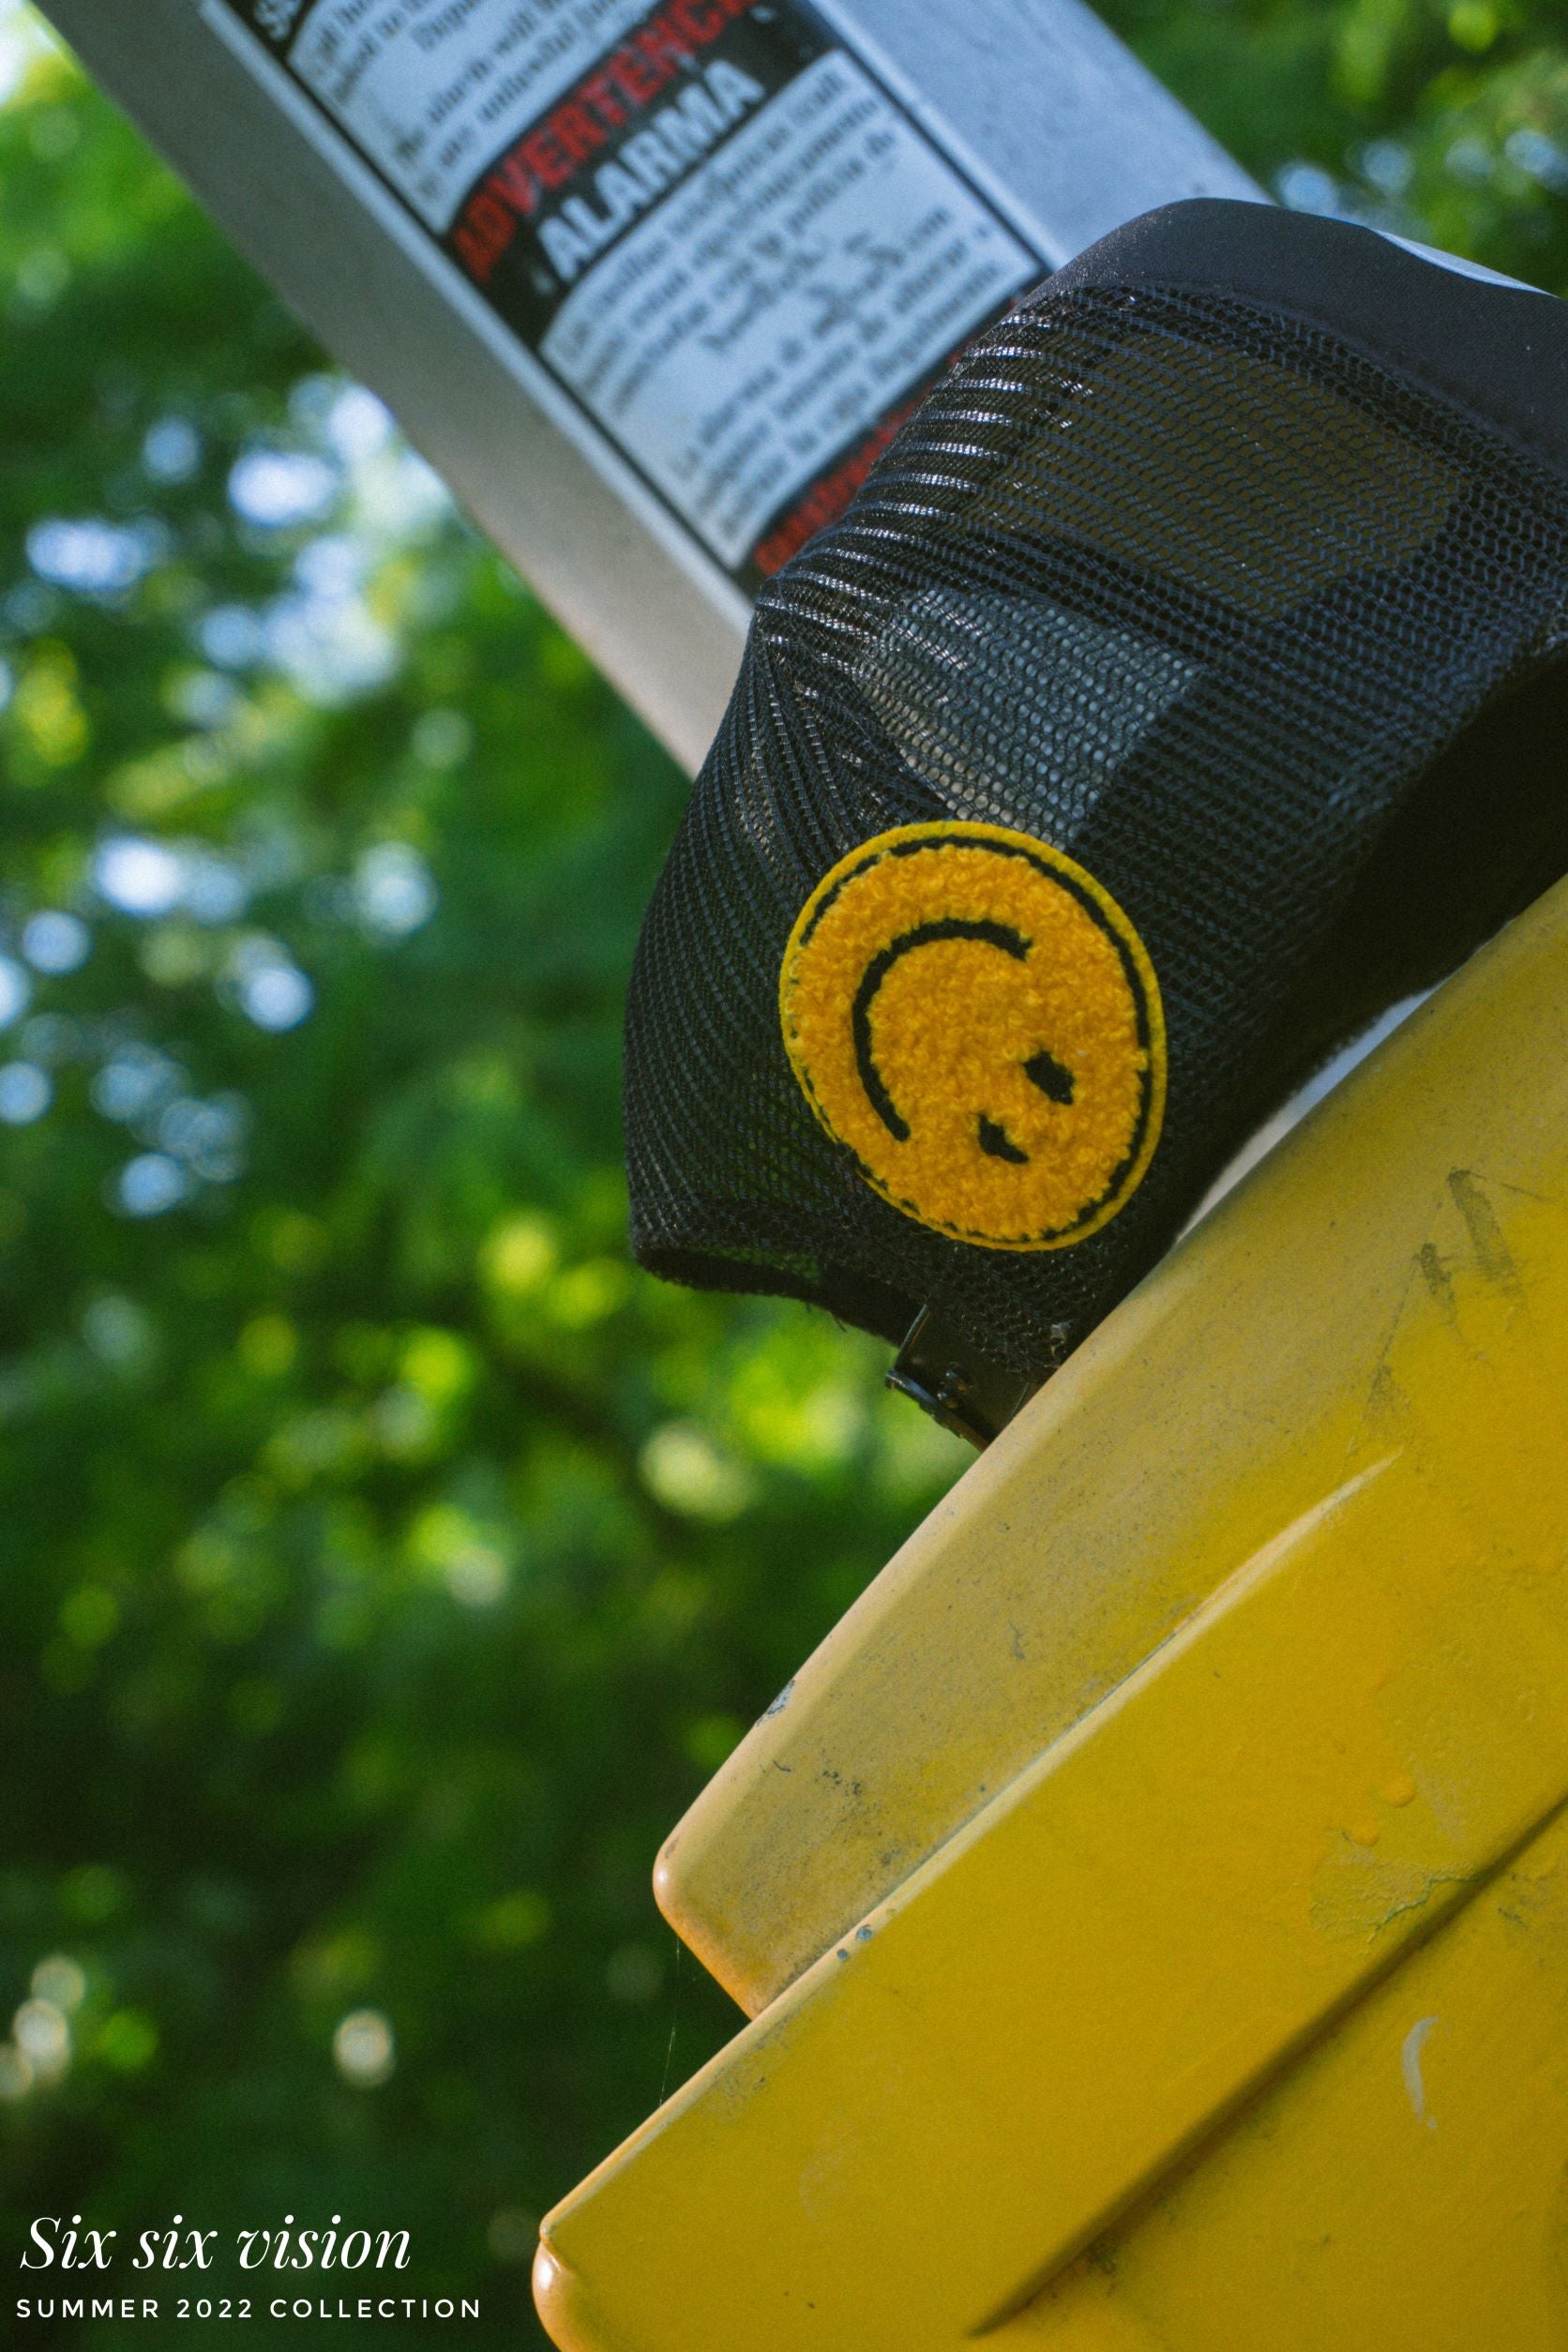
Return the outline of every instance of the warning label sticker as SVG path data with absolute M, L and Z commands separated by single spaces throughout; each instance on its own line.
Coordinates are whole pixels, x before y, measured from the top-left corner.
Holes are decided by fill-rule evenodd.
M 264 49 L 602 435 L 734 579 L 754 586 L 842 509 L 924 387 L 956 350 L 1043 271 L 1044 263 L 811 8 L 772 0 L 206 0 L 207 12 L 249 27 L 252 54 Z

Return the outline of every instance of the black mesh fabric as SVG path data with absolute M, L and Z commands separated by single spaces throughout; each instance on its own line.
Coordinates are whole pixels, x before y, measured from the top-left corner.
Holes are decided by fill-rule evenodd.
M 1438 976 L 1568 864 L 1562 655 L 1568 629 L 1568 451 L 1548 422 L 1568 344 L 1558 307 L 1455 278 L 1356 231 L 1246 206 L 1176 206 L 1065 271 L 972 347 L 904 430 L 848 514 L 762 592 L 739 684 L 648 912 L 627 1012 L 626 1125 L 636 1256 L 657 1273 L 700 1286 L 797 1295 L 896 1341 L 926 1304 L 1020 1375 L 1043 1378 L 1154 1261 L 1242 1138 L 1312 1065 L 1383 1003 Z M 848 852 L 896 825 L 954 818 L 999 824 L 1048 843 L 1089 869 L 1129 914 L 1158 973 L 1170 1045 L 1165 1128 L 1146 1177 L 1105 1227 L 1069 1248 L 1006 1251 L 952 1240 L 888 1203 L 816 1121 L 786 1057 L 777 1012 L 780 966 L 792 926 L 821 878 Z M 1398 321 L 1418 316 L 1420 351 L 1402 347 Z M 1515 369 L 1495 342 L 1511 332 L 1522 345 Z

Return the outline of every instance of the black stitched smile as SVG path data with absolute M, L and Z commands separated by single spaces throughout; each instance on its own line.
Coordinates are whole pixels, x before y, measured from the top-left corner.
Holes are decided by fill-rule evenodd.
M 993 946 L 1020 963 L 1027 960 L 1033 942 L 1012 927 L 992 920 L 942 917 L 915 926 L 888 943 L 867 964 L 852 1008 L 852 1031 L 857 1069 L 868 1102 L 897 1142 L 909 1141 L 912 1130 L 896 1105 L 876 1063 L 871 1036 L 871 1008 L 882 983 L 902 957 L 919 947 L 944 941 L 964 940 Z M 1024 1073 L 1048 1098 L 1060 1105 L 1071 1104 L 1076 1093 L 1074 1077 L 1044 1048 L 1023 1064 Z M 978 1140 L 983 1153 L 1015 1165 L 1028 1164 L 1031 1154 L 1012 1139 L 1004 1126 L 982 1112 L 978 1122 Z

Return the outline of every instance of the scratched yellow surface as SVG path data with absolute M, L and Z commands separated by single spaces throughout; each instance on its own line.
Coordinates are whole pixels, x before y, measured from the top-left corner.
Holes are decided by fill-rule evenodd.
M 1568 2340 L 1568 2169 L 1563 2165 L 1568 2084 L 1568 1827 L 1559 1820 L 1212 2148 L 1206 2150 L 994 2338 L 998 2352 L 1558 2352 Z
M 763 2013 L 546 2221 L 537 2287 L 548 2328 L 566 2352 L 951 2352 L 981 2333 L 1078 2352 L 1548 2352 L 1567 2344 L 1568 1919 L 1556 1813 L 1568 1788 L 1568 892 L 1560 890 L 1474 962 L 1177 1254 L 968 1478 L 831 1640 L 677 1846 L 705 1857 L 715 1949 Z
M 983 2338 L 1003 2352 L 1558 2352 L 1568 2336 L 1568 2174 L 1561 2156 L 1568 2101 L 1568 1825 L 1557 1820 L 1271 2088 L 1010 2320 Z M 667 2335 L 607 2334 L 590 2307 L 573 2312 L 574 2281 L 555 2282 L 546 2306 L 560 2344 L 583 2352 L 612 2342 L 682 2342 L 692 2352 L 770 2344 L 765 2316 L 731 2336 L 705 2333 L 686 2281 L 706 2260 L 707 2239 L 690 2236 L 659 2299 L 681 2324 Z M 910 2347 L 973 2342 L 973 2337 L 933 2337 L 909 2309 L 883 2246 L 858 2249 Z
M 587 2291 L 593 2324 L 575 2340 L 597 2352 L 793 2352 L 854 2344 L 858 2352 L 946 2352 L 1010 2314 L 1455 1907 L 1551 1815 L 1568 1783 L 1568 1570 L 1474 1537 L 1460 1490 L 1431 1492 L 1425 1470 L 1391 1434 L 1386 1451 L 1247 1561 L 1154 1657 L 785 1996 L 547 2225 L 552 2258 Z M 1547 2184 L 1561 2168 L 1566 2107 L 1529 2156 Z M 1560 2030 L 1567 1982 L 1546 1996 Z
M 754 2014 L 1153 1650 L 1233 1567 L 1371 1456 L 1387 1416 L 1401 1410 L 1390 1358 L 1418 1332 L 1430 1353 L 1428 1414 L 1485 1412 L 1488 1338 L 1522 1307 L 1519 1267 L 1531 1287 L 1560 1279 L 1568 1234 L 1568 906 L 1557 892 L 1479 957 L 1320 1108 L 1123 1305 L 931 1515 L 796 1677 L 784 1706 L 756 1726 L 668 1842 L 655 1878 L 666 1916 L 712 1973 Z M 1562 1410 L 1556 1356 L 1518 1366 L 1534 1392 L 1515 1428 L 1492 1426 L 1493 1460 L 1527 1462 L 1557 1445 Z

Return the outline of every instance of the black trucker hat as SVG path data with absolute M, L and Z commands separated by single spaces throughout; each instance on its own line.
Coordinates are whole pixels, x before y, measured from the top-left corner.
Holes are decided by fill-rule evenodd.
M 798 1296 L 897 1342 L 924 1309 L 1004 1399 L 1043 1380 L 1161 1254 L 1242 1138 L 1334 1048 L 1393 1000 L 1434 980 L 1568 867 L 1568 305 L 1421 257 L 1367 230 L 1253 204 L 1195 200 L 1134 220 L 1050 279 L 968 351 L 911 421 L 849 510 L 761 592 L 738 686 L 647 914 L 629 998 L 626 1101 L 634 1252 L 647 1268 L 692 1285 Z

